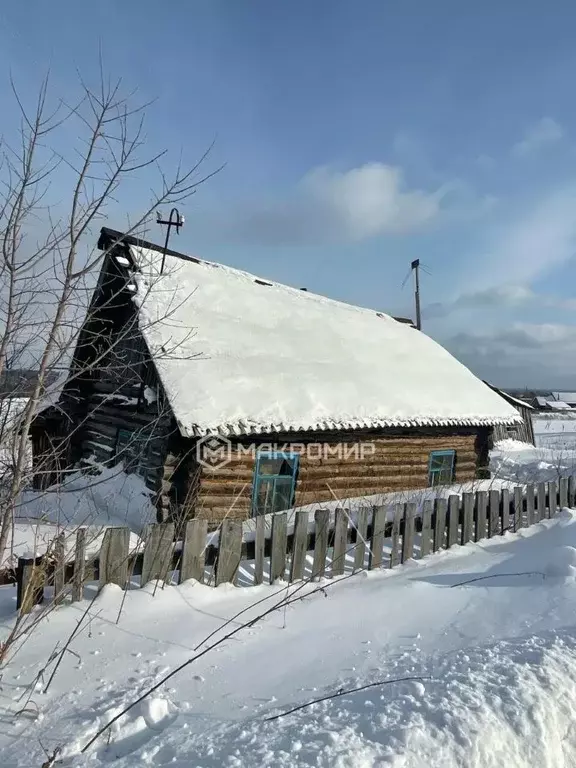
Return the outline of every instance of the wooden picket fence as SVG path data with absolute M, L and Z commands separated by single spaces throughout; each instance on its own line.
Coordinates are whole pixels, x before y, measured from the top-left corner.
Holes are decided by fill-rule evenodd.
M 66 556 L 64 534 L 59 534 L 48 556 L 19 560 L 17 571 L 17 609 L 27 613 L 44 599 L 44 586 L 53 585 L 55 603 L 61 603 L 69 597 L 73 601 L 81 601 L 86 582 L 98 582 L 101 587 L 110 583 L 128 589 L 139 581 L 140 587 L 158 579 L 170 583 L 181 583 L 191 578 L 210 584 L 237 583 L 240 567 L 250 562 L 252 584 L 270 583 L 340 576 L 346 572 L 397 566 L 410 558 L 423 557 L 436 551 L 518 530 L 555 516 L 559 508 L 576 505 L 576 478 L 519 486 L 512 489 L 482 491 L 387 506 L 361 507 L 351 512 L 345 509 L 317 510 L 311 524 L 308 511 L 299 510 L 294 513 L 293 531 L 288 529 L 288 512 L 275 514 L 268 529 L 266 517 L 256 518 L 251 541 L 243 534 L 243 521 L 226 520 L 221 524 L 216 542 L 211 544 L 207 520 L 193 519 L 186 523 L 182 540 L 176 542 L 174 524 L 149 525 L 140 551 L 130 551 L 130 529 L 121 527 L 107 528 L 99 554 L 87 558 L 86 528 L 76 530 L 74 557 Z

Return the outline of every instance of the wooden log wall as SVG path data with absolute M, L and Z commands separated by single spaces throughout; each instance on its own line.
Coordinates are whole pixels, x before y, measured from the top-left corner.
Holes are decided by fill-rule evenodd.
M 496 425 L 494 428 L 494 440 L 499 441 L 507 439 L 512 439 L 527 443 L 534 444 L 535 440 L 532 419 L 532 412 L 529 408 L 525 408 L 514 406 L 519 412 L 523 419 L 522 423 L 510 426 Z
M 400 430 L 359 433 L 316 433 L 310 434 L 259 436 L 258 441 L 266 445 L 272 443 L 297 451 L 304 443 L 308 450 L 301 455 L 296 487 L 295 506 L 399 490 L 407 490 L 428 487 L 429 456 L 432 451 L 452 449 L 456 451 L 455 482 L 463 482 L 476 478 L 483 458 L 486 430 L 463 429 L 459 430 L 428 429 L 406 431 L 402 434 Z M 255 461 L 253 456 L 233 450 L 229 464 L 217 469 L 202 468 L 198 492 L 192 514 L 214 522 L 224 518 L 245 519 L 250 516 Z M 373 443 L 375 452 L 339 457 L 333 454 L 338 442 L 349 446 Z
M 86 530 L 80 527 L 75 534 L 74 559 L 66 559 L 64 532 L 58 535 L 49 550 L 50 556 L 19 560 L 17 571 L 17 608 L 25 614 L 44 600 L 44 585 L 53 584 L 55 603 L 63 603 L 70 596 L 73 602 L 82 599 L 84 583 L 97 580 L 101 588 L 110 582 L 128 590 L 140 575 L 140 588 L 152 580 L 178 584 L 191 577 L 204 582 L 208 568 L 208 584 L 238 583 L 240 570 L 254 584 L 333 578 L 365 569 L 397 566 L 411 559 L 425 557 L 441 549 L 503 535 L 556 516 L 564 505 L 574 508 L 576 501 L 576 478 L 571 477 L 502 491 L 483 491 L 427 500 L 419 506 L 414 502 L 385 506 L 368 506 L 351 511 L 318 509 L 312 518 L 306 510 L 298 510 L 289 526 L 286 511 L 273 516 L 271 528 L 258 524 L 250 537 L 244 536 L 242 522 L 228 519 L 221 525 L 217 542 L 212 544 L 207 537 L 208 520 L 195 520 L 186 524 L 182 541 L 176 541 L 174 524 L 150 525 L 146 531 L 143 552 L 140 546 L 131 552 L 129 529 L 120 527 L 107 529 L 99 555 L 86 561 Z

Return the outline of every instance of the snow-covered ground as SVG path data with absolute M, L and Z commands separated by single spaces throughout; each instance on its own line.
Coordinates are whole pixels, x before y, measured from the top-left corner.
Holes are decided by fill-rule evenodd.
M 1 693 L 0 764 L 6 768 L 41 767 L 43 751 L 62 747 L 63 766 L 100 768 L 112 762 L 119 766 L 395 766 L 399 768 L 512 766 L 526 768 L 576 765 L 576 624 L 573 607 L 576 596 L 576 516 L 565 511 L 560 518 L 499 540 L 459 547 L 405 567 L 326 583 L 325 588 L 249 627 L 181 671 L 125 716 L 83 756 L 79 751 L 105 722 L 191 656 L 213 630 L 217 638 L 299 587 L 209 588 L 192 583 L 155 592 L 152 587 L 128 593 L 118 622 L 123 592 L 109 586 L 91 607 L 91 619 L 71 644 L 47 695 L 37 679 L 52 650 L 72 632 L 87 605 L 61 607 L 30 637 L 4 671 Z M 336 691 L 405 676 L 420 679 L 370 688 L 309 707 L 273 722 L 265 718 Z M 11 622 L 10 588 L 5 588 L 3 633 Z M 223 629 L 224 622 L 245 608 L 249 611 Z M 53 663 L 41 679 L 47 682 Z
M 24 492 L 16 513 L 13 540 L 9 551 L 2 561 L 0 567 L 15 566 L 18 558 L 45 553 L 58 533 L 65 532 L 67 550 L 73 551 L 75 544 L 75 531 L 80 526 L 87 526 L 87 554 L 98 552 L 106 526 L 128 526 L 133 533 L 132 546 L 137 547 L 140 534 L 146 523 L 156 522 L 156 510 L 150 499 L 150 494 L 141 478 L 135 474 L 125 474 L 119 465 L 113 468 L 97 467 L 97 474 L 90 475 L 79 472 L 71 475 L 62 486 L 39 492 L 28 490 Z
M 103 768 L 113 762 L 117 766 L 233 767 L 440 768 L 562 768 L 576 765 L 576 615 L 576 511 L 563 510 L 556 519 L 492 540 L 460 547 L 390 570 L 367 572 L 318 584 L 209 588 L 190 581 L 179 587 L 123 591 L 109 586 L 93 601 L 58 607 L 28 636 L 21 639 L 3 671 L 0 690 L 0 765 L 4 768 L 38 768 L 57 747 L 63 768 Z M 555 462 L 537 457 L 536 450 L 509 443 L 499 445 L 492 460 L 519 475 L 522 464 L 548 473 Z M 14 587 L 0 587 L 0 640 L 6 637 L 14 619 Z M 131 709 L 84 753 L 80 752 L 98 730 L 143 693 L 158 684 L 151 695 Z M 54 649 L 62 647 L 82 618 L 81 628 L 72 640 L 48 692 L 43 692 L 56 661 L 46 664 Z M 271 721 L 267 718 L 324 696 L 369 685 L 373 686 L 332 698 Z M 230 631 L 234 635 L 181 670 L 179 666 Z M 241 623 L 275 604 L 279 609 L 242 630 Z M 304 598 L 283 608 L 285 600 L 300 596 Z M 400 678 L 413 679 L 375 685 Z
M 548 448 L 561 451 L 566 450 L 576 450 L 576 413 L 572 412 L 565 413 L 538 413 L 533 416 L 533 423 L 536 446 L 544 448 Z

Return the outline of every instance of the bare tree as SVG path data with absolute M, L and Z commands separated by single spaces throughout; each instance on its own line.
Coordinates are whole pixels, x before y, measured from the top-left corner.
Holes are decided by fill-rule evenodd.
M 95 230 L 112 205 L 117 203 L 126 181 L 144 170 L 157 172 L 158 182 L 142 212 L 126 225 L 123 237 L 144 232 L 158 206 L 180 203 L 194 193 L 201 183 L 218 171 L 201 172 L 209 150 L 189 169 L 178 163 L 170 176 L 162 170 L 165 152 L 147 155 L 143 116 L 148 105 L 133 105 L 134 94 L 123 95 L 120 81 L 108 81 L 100 68 L 100 83 L 95 90 L 80 80 L 80 97 L 76 103 L 59 102 L 50 109 L 48 79 L 42 83 L 34 109 L 27 110 L 13 85 L 13 94 L 20 114 L 19 144 L 2 146 L 0 174 L 0 381 L 5 380 L 8 371 L 27 363 L 36 373 L 25 399 L 21 400 L 17 419 L 12 418 L 7 410 L 8 396 L 0 401 L 0 441 L 7 459 L 0 478 L 0 563 L 7 552 L 21 493 L 30 480 L 30 437 L 32 423 L 54 375 L 67 369 L 85 317 L 101 263 L 120 240 L 99 251 L 95 244 Z M 58 150 L 62 132 L 77 137 L 68 155 Z M 101 350 L 99 359 L 113 355 L 117 337 Z M 56 178 L 65 191 L 56 201 L 50 183 Z M 123 334 L 136 333 L 135 323 L 124 329 Z

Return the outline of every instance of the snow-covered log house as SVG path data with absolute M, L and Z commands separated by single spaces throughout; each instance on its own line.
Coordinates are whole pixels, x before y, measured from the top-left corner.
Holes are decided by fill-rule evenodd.
M 380 311 L 358 307 L 182 254 L 104 227 L 98 244 L 105 252 L 101 272 L 58 409 L 67 417 L 68 465 L 123 463 L 126 470 L 139 473 L 156 494 L 160 518 L 199 516 L 215 521 L 228 517 L 244 518 L 308 503 L 470 480 L 485 473 L 493 427 L 517 424 L 520 413 L 430 337 Z

